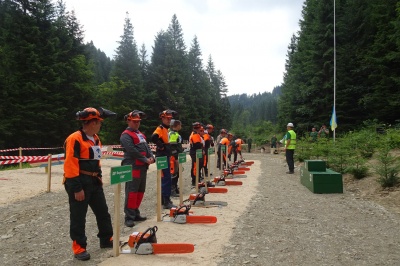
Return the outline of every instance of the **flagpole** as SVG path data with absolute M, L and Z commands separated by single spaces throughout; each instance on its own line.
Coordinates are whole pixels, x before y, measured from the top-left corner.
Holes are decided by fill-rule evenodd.
M 335 0 L 334 1 L 334 37 L 334 99 L 333 106 L 335 114 L 335 120 L 336 118 L 336 106 L 335 108 L 336 102 L 336 17 L 335 4 Z M 333 133 L 333 139 L 335 143 L 335 134 L 336 128 L 334 128 Z

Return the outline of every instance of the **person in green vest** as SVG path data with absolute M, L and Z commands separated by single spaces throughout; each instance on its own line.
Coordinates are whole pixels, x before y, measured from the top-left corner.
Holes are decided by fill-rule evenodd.
M 179 171 L 178 166 L 179 168 L 178 159 L 178 154 L 183 152 L 182 142 L 182 138 L 178 132 L 179 131 L 181 130 L 182 125 L 180 120 L 171 120 L 170 128 L 168 133 L 169 137 L 169 141 L 171 146 L 171 176 L 172 180 L 171 189 L 171 196 L 174 197 L 179 197 L 179 189 L 178 185 Z M 172 162 L 173 159 L 173 164 Z
M 317 132 L 315 127 L 313 127 L 311 132 L 310 133 L 310 141 L 313 142 L 317 142 L 318 136 L 318 132 Z
M 288 130 L 285 136 L 285 146 L 284 146 L 287 164 L 288 164 L 289 171 L 285 173 L 290 174 L 294 174 L 294 153 L 296 146 L 296 134 L 293 129 L 294 127 L 293 123 L 288 123 L 287 126 L 287 130 Z

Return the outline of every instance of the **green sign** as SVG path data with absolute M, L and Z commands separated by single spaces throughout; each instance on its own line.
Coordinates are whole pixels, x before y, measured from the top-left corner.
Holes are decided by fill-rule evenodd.
M 209 148 L 208 151 L 208 155 L 212 155 L 214 153 L 214 149 L 213 148 Z
M 226 146 L 225 145 L 221 145 L 221 149 L 224 153 L 226 150 Z
M 196 158 L 200 158 L 198 159 L 202 158 L 202 151 L 203 150 L 200 149 L 196 150 Z
M 126 166 L 121 166 L 111 167 L 110 175 L 111 185 L 120 183 L 127 182 L 132 180 L 132 166 L 130 165 L 124 165 Z
M 178 155 L 178 159 L 179 163 L 185 163 L 186 161 L 186 153 L 179 153 Z
M 167 157 L 165 156 L 161 157 L 156 157 L 156 162 L 157 170 L 167 169 L 168 167 Z

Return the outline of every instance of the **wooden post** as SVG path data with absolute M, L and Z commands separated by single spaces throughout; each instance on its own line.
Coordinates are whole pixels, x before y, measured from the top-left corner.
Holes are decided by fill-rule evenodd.
M 113 237 L 113 251 L 114 257 L 115 257 L 119 256 L 120 252 L 119 246 L 120 232 L 120 202 L 121 184 L 119 183 L 115 185 L 114 190 L 114 216 Z
M 214 154 L 215 155 L 214 160 L 214 172 L 216 176 L 217 173 L 217 162 L 218 158 L 217 151 L 217 145 L 215 145 L 215 149 Z
M 182 168 L 182 164 L 179 163 L 178 165 L 179 169 L 178 172 L 179 170 L 179 197 L 180 205 L 184 204 L 183 203 L 183 183 Z
M 195 185 L 195 189 L 196 193 L 198 193 L 198 189 L 199 177 L 199 159 L 196 154 L 196 170 Z
M 21 158 L 22 154 L 22 147 L 19 147 L 19 155 Z M 22 162 L 20 162 L 19 165 L 19 169 L 22 169 Z
M 161 220 L 161 187 L 162 170 L 157 170 L 157 222 L 160 222 Z
M 47 172 L 48 176 L 47 183 L 47 192 L 50 192 L 51 188 L 51 174 L 52 154 L 48 154 L 49 158 L 48 159 L 48 168 Z

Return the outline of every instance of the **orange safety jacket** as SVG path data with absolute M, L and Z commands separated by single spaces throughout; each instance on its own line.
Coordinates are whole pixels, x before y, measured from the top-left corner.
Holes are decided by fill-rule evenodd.
M 237 145 L 236 149 L 237 151 L 241 151 L 241 145 L 245 143 L 244 142 L 242 139 L 238 138 L 235 140 L 236 145 Z
M 68 182 L 71 186 L 74 192 L 78 192 L 82 190 L 82 186 L 81 182 L 79 178 L 81 175 L 80 170 L 88 172 L 97 173 L 97 177 L 101 177 L 101 167 L 100 160 L 102 152 L 101 151 L 101 142 L 99 138 L 96 134 L 93 136 L 94 142 L 88 138 L 84 132 L 81 129 L 68 136 L 64 144 L 65 157 L 64 166 L 64 178 L 63 183 Z
M 224 145 L 229 148 L 227 148 L 228 150 L 228 154 L 232 153 L 231 152 L 232 146 L 228 145 L 230 144 L 230 140 L 226 137 L 222 138 L 220 142 L 220 146 L 223 145 Z
M 161 124 L 156 128 L 151 137 L 151 141 L 156 144 L 156 157 L 165 156 L 170 156 L 171 154 L 171 147 L 170 147 L 168 131 L 169 126 L 165 125 L 166 124 Z
M 190 155 L 194 155 L 196 154 L 196 150 L 201 149 L 203 149 L 203 140 L 201 136 L 197 133 L 193 131 L 190 136 L 189 138 L 190 148 L 190 152 L 189 150 Z

